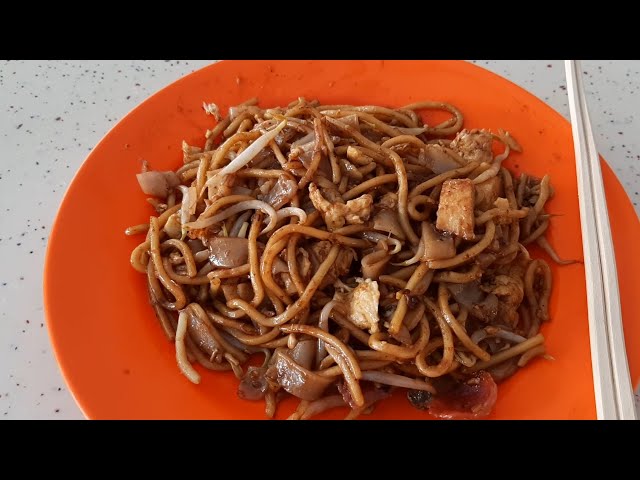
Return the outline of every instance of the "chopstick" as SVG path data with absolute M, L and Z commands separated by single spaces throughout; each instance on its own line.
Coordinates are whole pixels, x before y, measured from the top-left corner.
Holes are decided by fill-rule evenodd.
M 625 347 L 616 264 L 599 157 L 596 147 L 584 92 L 580 62 L 575 60 L 565 60 L 565 67 L 575 153 L 586 281 L 592 365 L 597 415 L 599 419 L 637 419 L 635 404 Z

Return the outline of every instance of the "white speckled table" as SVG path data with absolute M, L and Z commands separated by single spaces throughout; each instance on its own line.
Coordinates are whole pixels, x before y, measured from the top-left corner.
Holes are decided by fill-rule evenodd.
M 87 154 L 106 132 L 131 109 L 151 94 L 185 74 L 211 62 L 207 61 L 1 61 L 0 66 L 0 317 L 0 419 L 77 419 L 84 418 L 66 387 L 53 356 L 44 322 L 42 295 L 42 278 L 45 249 L 50 228 L 64 191 Z M 586 87 L 599 149 L 619 176 L 638 213 L 640 182 L 640 61 L 585 61 L 583 65 L 586 75 Z M 564 69 L 561 61 L 477 61 L 480 65 L 508 78 L 532 92 L 568 118 Z

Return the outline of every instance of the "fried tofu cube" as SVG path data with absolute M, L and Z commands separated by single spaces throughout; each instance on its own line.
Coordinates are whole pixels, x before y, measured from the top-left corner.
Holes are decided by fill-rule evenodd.
M 444 181 L 438 206 L 436 227 L 441 230 L 460 236 L 466 240 L 470 240 L 474 238 L 474 228 L 475 224 L 474 209 L 474 185 L 470 179 L 454 179 Z
M 496 176 L 481 183 L 475 185 L 475 208 L 482 211 L 486 211 L 494 207 L 494 203 L 498 198 L 503 196 L 502 185 L 501 179 Z

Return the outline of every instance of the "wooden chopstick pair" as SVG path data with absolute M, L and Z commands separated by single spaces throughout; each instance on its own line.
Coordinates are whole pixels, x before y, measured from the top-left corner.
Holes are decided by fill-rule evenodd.
M 590 122 L 579 61 L 566 59 L 565 64 L 576 163 L 586 281 L 592 364 L 596 405 L 598 419 L 637 419 L 633 389 L 631 382 L 625 346 L 616 265 L 600 163 Z

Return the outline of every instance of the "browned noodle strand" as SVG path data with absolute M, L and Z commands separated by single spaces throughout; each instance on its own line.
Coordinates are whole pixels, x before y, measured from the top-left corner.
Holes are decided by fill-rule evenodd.
M 545 238 L 552 216 L 544 211 L 554 192 L 547 174 L 541 180 L 526 174 L 516 177 L 500 163 L 520 146 L 504 131 L 463 130 L 463 112 L 454 105 L 435 101 L 418 102 L 398 109 L 372 105 L 325 105 L 300 97 L 284 108 L 259 108 L 255 98 L 234 107 L 205 136 L 204 149 L 183 144 L 183 163 L 174 171 L 160 177 L 167 195 L 148 199 L 159 213 L 125 231 L 126 235 L 146 234 L 145 238 L 130 254 L 131 267 L 146 275 L 149 298 L 166 337 L 175 344 L 177 367 L 191 382 L 207 381 L 193 364 L 215 371 L 230 370 L 241 379 L 238 393 L 264 399 L 266 416 L 273 418 L 284 393 L 302 399 L 292 418 L 304 419 L 345 403 L 353 408 L 349 419 L 367 412 L 392 389 L 415 388 L 437 398 L 439 389 L 424 380 L 449 376 L 456 382 L 472 381 L 480 370 L 492 371 L 517 360 L 516 369 L 546 352 L 540 325 L 550 319 L 552 270 L 544 260 L 531 258 L 526 246 L 536 242 L 559 264 L 572 262 L 561 260 Z M 438 125 L 425 124 L 420 114 L 425 110 L 441 110 L 452 116 Z M 267 355 L 262 368 L 248 366 L 253 353 Z M 493 157 L 493 141 L 504 143 L 503 153 Z

